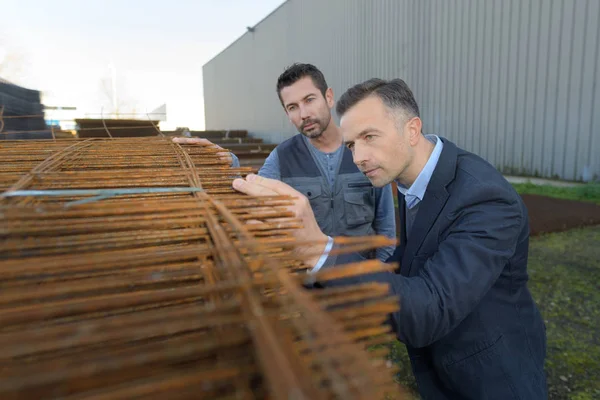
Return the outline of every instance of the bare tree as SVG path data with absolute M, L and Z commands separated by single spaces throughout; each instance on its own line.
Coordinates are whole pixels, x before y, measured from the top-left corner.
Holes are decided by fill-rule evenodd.
M 135 113 L 136 105 L 137 101 L 129 96 L 126 86 L 122 80 L 118 80 L 117 77 L 116 71 L 112 65 L 109 65 L 110 74 L 102 78 L 100 82 L 100 89 L 102 96 L 102 104 L 106 114 L 118 118 L 120 114 L 126 114 Z
M 0 78 L 10 81 L 14 83 L 22 78 L 24 71 L 25 60 L 23 55 L 18 52 L 8 44 L 0 37 Z

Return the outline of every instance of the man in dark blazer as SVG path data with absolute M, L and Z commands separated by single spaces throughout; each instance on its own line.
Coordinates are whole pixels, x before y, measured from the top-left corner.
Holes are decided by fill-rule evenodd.
M 389 283 L 391 292 L 400 298 L 401 310 L 389 316 L 389 321 L 399 340 L 406 344 L 422 399 L 521 399 L 534 400 L 548 398 L 544 367 L 546 348 L 545 325 L 527 287 L 527 266 L 529 231 L 527 211 L 520 197 L 496 169 L 478 156 L 460 149 L 447 139 L 422 133 L 418 106 L 410 89 L 401 79 L 387 81 L 372 79 L 349 89 L 339 100 L 337 108 L 345 143 L 353 153 L 353 161 L 377 188 L 396 180 L 398 187 L 399 210 L 402 222 L 400 243 L 388 262 L 399 262 L 401 268 L 395 273 L 382 272 L 323 283 L 323 285 L 346 285 L 373 281 Z M 291 194 L 298 197 L 293 209 L 305 227 L 296 234 L 301 238 L 321 238 L 325 244 L 320 254 L 307 260 L 313 272 L 360 259 L 357 254 L 338 256 L 328 255 L 335 243 L 318 229 L 306 199 L 283 183 L 253 176 L 233 181 L 235 189 L 251 195 Z

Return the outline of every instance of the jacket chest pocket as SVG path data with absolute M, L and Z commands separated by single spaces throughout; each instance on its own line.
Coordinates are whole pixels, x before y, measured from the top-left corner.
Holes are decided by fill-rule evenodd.
M 354 184 L 350 183 L 343 193 L 344 201 L 344 208 L 346 220 L 348 226 L 353 226 L 372 223 L 375 217 L 375 200 L 374 189 L 369 183 L 365 184 Z
M 327 206 L 328 204 L 327 199 L 323 196 L 321 184 L 315 184 L 313 185 L 304 185 L 296 187 L 295 189 L 307 197 L 309 201 L 314 214 L 318 222 L 320 222 L 324 215 L 329 211 Z

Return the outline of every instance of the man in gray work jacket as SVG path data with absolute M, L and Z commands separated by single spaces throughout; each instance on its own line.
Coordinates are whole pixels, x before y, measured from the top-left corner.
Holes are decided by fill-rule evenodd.
M 396 232 L 393 197 L 390 184 L 376 189 L 354 163 L 351 151 L 344 146 L 342 135 L 331 114 L 334 103 L 333 89 L 329 88 L 321 71 L 311 64 L 293 64 L 280 75 L 277 81 L 277 92 L 280 101 L 290 121 L 300 133 L 278 145 L 268 157 L 258 174 L 264 177 L 283 181 L 307 197 L 319 226 L 324 233 L 330 236 L 363 236 L 376 234 L 395 238 Z M 394 247 L 390 246 L 360 254 L 365 258 L 377 258 L 384 261 L 393 253 Z M 200 139 L 177 139 L 181 143 L 191 143 Z M 239 160 L 232 154 L 234 168 L 239 166 Z

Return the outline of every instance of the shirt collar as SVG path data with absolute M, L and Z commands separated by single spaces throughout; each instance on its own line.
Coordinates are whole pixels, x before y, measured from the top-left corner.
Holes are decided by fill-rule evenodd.
M 429 182 L 437 164 L 443 148 L 443 144 L 437 135 L 425 135 L 426 139 L 435 144 L 435 146 L 426 164 L 413 184 L 408 188 L 397 181 L 398 191 L 405 196 L 406 203 L 409 208 L 414 207 L 418 202 L 422 201 Z
M 323 156 L 331 155 L 332 156 L 336 155 L 342 152 L 344 146 L 343 142 L 335 151 L 327 153 L 320 150 L 314 146 L 306 136 L 302 135 L 302 137 L 307 145 L 315 154 L 319 154 Z

